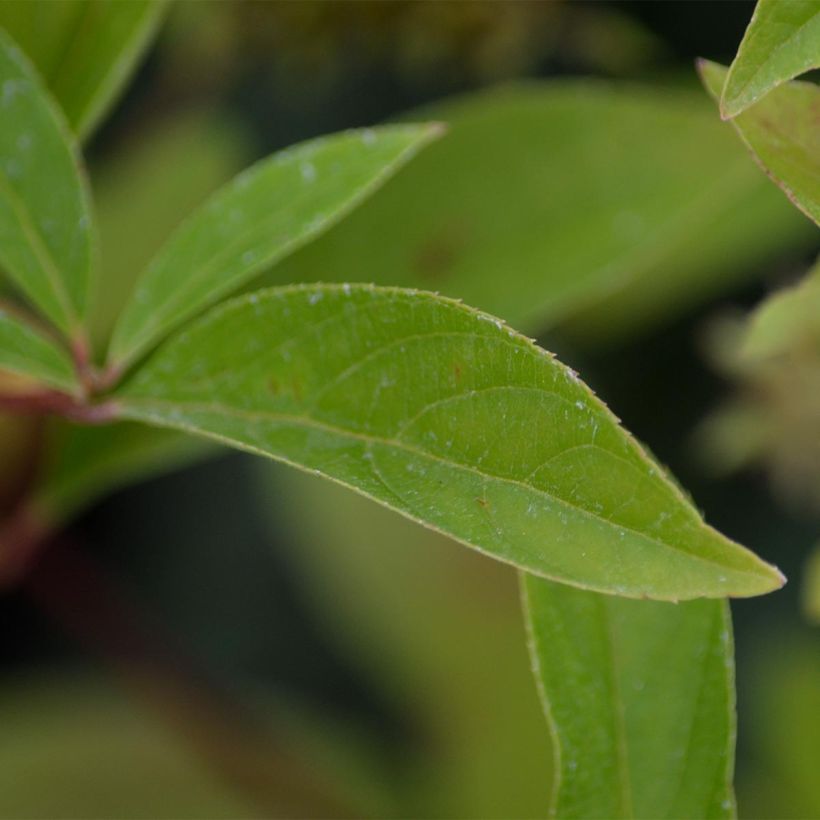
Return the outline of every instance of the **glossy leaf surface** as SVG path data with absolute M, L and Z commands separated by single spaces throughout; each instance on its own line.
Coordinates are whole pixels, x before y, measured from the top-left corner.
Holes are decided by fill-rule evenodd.
M 775 89 L 753 107 L 733 118 L 732 123 L 740 136 L 766 171 L 783 190 L 792 202 L 814 221 L 820 224 L 820 129 L 817 124 L 820 113 L 820 88 L 813 83 L 793 81 Z M 726 76 L 727 68 L 708 61 L 699 61 L 699 71 L 707 89 L 718 101 Z
M 439 125 L 399 126 L 350 132 L 319 139 L 282 151 L 246 170 L 216 194 L 178 229 L 144 273 L 116 328 L 110 356 L 119 367 L 128 362 L 188 318 L 233 291 L 280 258 L 329 228 L 440 132 Z
M 810 230 L 777 195 L 701 95 L 678 89 L 659 90 L 633 85 L 567 80 L 523 84 L 471 94 L 414 114 L 447 122 L 449 132 L 339 225 L 276 266 L 263 280 L 268 284 L 349 279 L 439 291 L 504 318 L 515 327 L 533 333 L 582 314 L 585 326 L 575 336 L 583 341 L 606 339 L 642 330 L 748 276 L 766 256 L 809 239 Z
M 155 32 L 165 3 L 160 0 L 64 0 L 55 3 L 45 0 L 5 0 L 0 5 L 0 26 L 5 27 L 32 60 L 65 113 L 70 126 L 81 140 L 88 136 L 114 101 L 131 75 Z
M 571 370 L 496 319 L 432 294 L 364 286 L 316 286 L 280 288 L 240 299 L 213 312 L 165 344 L 114 397 L 122 417 L 198 433 L 325 474 L 421 522 L 513 564 L 568 583 L 629 596 L 680 599 L 703 596 L 755 595 L 782 585 L 778 571 L 703 524 L 695 510 Z
M 90 288 L 92 260 L 92 225 L 89 193 L 80 172 L 77 148 L 59 112 L 18 47 L 0 30 L 0 154 L 0 265 L 34 304 L 62 330 L 73 336 L 80 336 Z
M 820 65 L 820 0 L 758 0 L 754 13 L 726 79 L 720 102 L 722 116 L 727 119 L 736 116 L 778 85 Z
M 562 818 L 656 818 L 729 817 L 735 813 L 731 784 L 735 740 L 734 677 L 730 616 L 726 601 L 690 601 L 676 606 L 665 602 L 633 601 L 589 592 L 522 575 L 533 663 L 556 747 L 556 789 L 553 795 L 553 815 Z
M 73 364 L 69 356 L 48 338 L 29 324 L 0 306 L 0 369 L 27 376 L 50 386 L 73 392 L 77 388 Z

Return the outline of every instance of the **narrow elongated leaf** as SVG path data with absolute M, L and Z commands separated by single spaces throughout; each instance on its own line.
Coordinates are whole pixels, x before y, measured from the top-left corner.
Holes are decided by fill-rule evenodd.
M 396 176 L 341 224 L 280 263 L 263 279 L 268 286 L 355 276 L 360 281 L 441 291 L 503 318 L 531 334 L 583 314 L 583 339 L 603 340 L 642 330 L 728 287 L 773 253 L 811 240 L 811 230 L 774 191 L 697 91 L 651 89 L 633 85 L 569 80 L 525 83 L 471 94 L 414 114 L 447 122 L 447 136 L 421 153 L 407 172 Z
M 0 306 L 0 369 L 31 377 L 50 386 L 73 392 L 77 387 L 72 361 L 66 352 L 57 347 L 51 340 L 24 321 Z
M 314 286 L 277 289 L 239 299 L 213 312 L 165 344 L 114 397 L 122 417 L 204 434 L 241 448 L 321 472 L 409 516 L 510 563 L 576 585 L 627 595 L 667 599 L 764 593 L 782 584 L 778 572 L 710 528 L 574 373 L 496 319 L 432 294 L 373 286 Z
M 76 338 L 83 336 L 82 321 L 87 307 L 92 265 L 92 223 L 88 190 L 80 173 L 77 149 L 59 111 L 43 89 L 31 66 L 14 43 L 0 31 L 0 158 L 0 265 L 32 302 L 62 330 Z
M 820 0 L 758 0 L 754 13 L 726 79 L 720 102 L 722 116 L 727 119 L 736 116 L 777 86 L 809 70 L 820 66 Z
M 90 134 L 121 91 L 140 59 L 157 28 L 165 3 L 161 0 L 64 0 L 58 3 L 46 0 L 5 0 L 0 5 L 0 25 L 10 33 L 33 61 L 61 106 L 73 131 L 83 140 Z
M 115 330 L 110 354 L 115 366 L 122 367 L 185 320 L 242 285 L 259 272 L 334 224 L 441 131 L 437 124 L 370 129 L 321 138 L 278 153 L 242 173 L 185 222 L 148 267 Z
M 820 225 L 820 129 L 816 126 L 820 115 L 820 88 L 813 83 L 793 81 L 775 89 L 752 108 L 733 118 L 731 123 L 764 169 L 783 190 L 795 205 Z M 712 96 L 718 101 L 728 69 L 710 61 L 701 60 L 698 67 L 705 86 Z
M 734 799 L 731 786 L 735 733 L 733 656 L 729 610 L 726 601 L 691 601 L 676 606 L 662 602 L 633 601 L 576 589 L 529 576 L 522 577 L 533 664 L 556 748 L 556 789 L 553 796 L 553 816 L 564 818 L 710 818 L 734 816 Z

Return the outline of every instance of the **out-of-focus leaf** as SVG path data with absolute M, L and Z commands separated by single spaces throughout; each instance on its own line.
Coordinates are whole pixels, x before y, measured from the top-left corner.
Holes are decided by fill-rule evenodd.
M 260 507 L 276 529 L 276 544 L 287 545 L 287 557 L 326 634 L 342 650 L 384 702 L 400 714 L 407 736 L 394 759 L 392 777 L 381 776 L 390 786 L 393 805 L 389 817 L 479 817 L 484 818 L 545 817 L 549 801 L 550 746 L 528 664 L 514 572 L 499 563 L 487 561 L 438 534 L 422 529 L 364 498 L 318 478 L 257 459 Z M 377 765 L 372 777 L 380 778 Z
M 754 269 L 762 259 L 811 235 L 804 223 L 777 195 L 697 93 L 578 81 L 521 84 L 478 93 L 414 114 L 448 122 L 448 133 L 341 224 L 279 264 L 263 279 L 267 285 L 302 281 L 355 280 L 436 290 L 498 315 L 519 329 L 534 332 L 582 313 L 584 322 L 576 335 L 591 342 L 635 332 L 713 294 Z
M 816 126 L 820 113 L 820 88 L 813 83 L 792 81 L 773 90 L 753 107 L 734 117 L 731 123 L 763 168 L 782 189 L 793 203 L 816 223 L 820 223 L 820 129 Z M 700 60 L 698 66 L 704 84 L 711 95 L 718 101 L 726 76 L 727 68 L 713 62 Z
M 0 693 L 0 716 L 4 729 L 0 736 L 0 813 L 3 817 L 170 818 L 233 818 L 254 816 L 253 808 L 218 779 L 172 733 L 101 686 L 61 679 L 58 685 L 5 686 Z
M 63 523 L 96 498 L 148 477 L 172 471 L 211 454 L 215 448 L 213 443 L 178 434 L 174 431 L 157 429 L 135 424 L 119 424 L 90 427 L 55 422 L 48 448 L 51 458 L 38 484 L 33 504 L 52 525 Z
M 57 3 L 46 0 L 5 0 L 0 5 L 0 23 L 16 40 L 32 60 L 62 108 L 73 131 L 83 140 L 89 135 L 112 104 L 133 72 L 156 31 L 165 4 L 163 0 L 61 0 Z
M 731 784 L 735 735 L 733 662 L 730 615 L 726 601 L 691 601 L 676 606 L 662 602 L 632 601 L 577 589 L 522 575 L 534 668 L 555 742 L 557 788 L 553 796 L 553 815 L 562 818 L 590 818 L 729 817 L 735 813 Z
M 754 312 L 750 318 L 741 343 L 738 355 L 747 362 L 757 362 L 786 354 L 796 347 L 815 342 L 820 353 L 820 262 L 806 276 L 798 285 L 774 294 L 763 302 Z
M 736 116 L 774 88 L 806 71 L 820 66 L 820 2 L 816 0 L 758 0 L 754 13 L 726 79 L 720 99 L 721 114 L 726 119 Z
M 145 271 L 115 329 L 111 350 L 113 366 L 122 368 L 185 320 L 236 289 L 268 266 L 331 227 L 442 131 L 439 125 L 397 126 L 349 132 L 319 139 L 282 151 L 248 169 L 216 194 L 181 226 Z
M 761 594 L 783 584 L 778 571 L 705 525 L 690 504 L 571 370 L 494 318 L 433 294 L 368 286 L 315 286 L 276 289 L 240 298 L 215 310 L 167 342 L 113 397 L 121 417 L 199 434 L 323 473 L 427 525 L 512 564 L 572 584 L 622 595 L 676 600 L 694 597 Z
M 77 148 L 58 110 L 44 89 L 30 64 L 10 38 L 0 30 L 0 116 L 4 125 L 0 131 L 0 264 L 21 290 L 61 329 L 79 343 L 84 337 L 83 321 L 88 305 L 92 274 L 92 223 L 89 193 L 80 169 Z
M 102 257 L 101 286 L 95 302 L 92 323 L 94 338 L 101 344 L 109 338 L 118 314 L 123 308 L 139 274 L 182 220 L 220 186 L 226 183 L 247 164 L 248 140 L 240 125 L 223 112 L 217 117 L 198 111 L 174 114 L 172 118 L 140 131 L 137 138 L 129 137 L 101 164 L 90 168 L 97 207 Z
M 801 588 L 802 593 L 803 611 L 806 617 L 811 623 L 820 625 L 820 544 L 814 548 L 809 556 L 803 569 L 803 582 Z
M 804 626 L 802 632 L 789 622 L 782 620 L 769 626 L 768 634 L 758 629 L 746 666 L 748 704 L 741 718 L 750 753 L 738 773 L 737 790 L 740 817 L 754 818 L 780 818 L 798 820 L 820 816 L 820 781 L 817 776 L 817 762 L 820 758 L 820 662 L 817 632 Z
M 13 315 L 0 305 L 0 369 L 31 377 L 52 387 L 73 392 L 78 390 L 73 364 L 69 355 L 45 335 L 34 328 L 28 323 Z

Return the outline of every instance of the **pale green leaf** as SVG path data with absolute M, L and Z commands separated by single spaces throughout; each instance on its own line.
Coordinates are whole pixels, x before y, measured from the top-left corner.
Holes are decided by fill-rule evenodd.
M 414 114 L 447 122 L 448 134 L 425 151 L 346 220 L 275 267 L 263 281 L 271 286 L 320 279 L 355 280 L 436 290 L 498 315 L 518 328 L 534 333 L 583 312 L 585 338 L 606 338 L 640 330 L 713 295 L 754 270 L 762 258 L 811 239 L 811 229 L 782 201 L 698 92 L 567 80 L 523 84 L 479 92 Z
M 561 818 L 711 818 L 734 816 L 732 781 L 735 731 L 733 656 L 729 610 L 726 601 L 690 601 L 676 606 L 665 602 L 633 601 L 576 589 L 529 576 L 522 576 L 534 669 L 554 738 L 557 788 L 553 795 L 553 816 Z
M 494 318 L 432 294 L 366 286 L 317 286 L 277 289 L 239 299 L 216 310 L 168 342 L 114 395 L 115 408 L 123 417 L 201 434 L 324 474 L 418 520 L 498 558 L 543 575 L 597 590 L 667 599 L 764 593 L 781 585 L 780 573 L 705 525 L 697 513 L 573 372 Z
M 820 262 L 795 286 L 775 293 L 762 302 L 750 317 L 742 339 L 738 353 L 741 359 L 751 362 L 766 360 L 803 348 L 816 347 L 820 352 Z
M 62 108 L 73 131 L 83 140 L 90 134 L 119 94 L 133 72 L 157 28 L 165 3 L 161 0 L 62 0 L 58 3 L 47 0 L 5 0 L 0 5 L 0 27 L 6 28 L 32 60 Z
M 803 576 L 801 588 L 801 602 L 804 615 L 812 624 L 820 626 L 820 543 L 814 547 L 805 563 L 803 569 Z
M 80 169 L 77 148 L 57 108 L 43 89 L 32 67 L 14 43 L 0 30 L 0 163 L 0 265 L 32 302 L 62 330 L 79 342 L 83 336 L 82 321 L 87 309 L 92 271 L 92 223 L 89 193 Z
M 193 214 L 177 231 L 145 271 L 114 332 L 110 356 L 115 367 L 123 367 L 182 322 L 239 287 L 255 275 L 333 225 L 441 131 L 438 125 L 400 126 L 354 131 L 319 139 L 282 151 L 246 170 L 211 198 L 205 206 Z
M 46 336 L 28 323 L 0 306 L 0 369 L 32 378 L 52 387 L 72 392 L 78 390 L 73 364 L 69 355 Z
M 791 201 L 815 222 L 820 224 L 820 129 L 817 124 L 820 113 L 820 88 L 813 83 L 793 81 L 775 89 L 753 107 L 734 117 L 731 122 L 762 167 L 784 191 Z M 699 69 L 705 87 L 717 101 L 728 69 L 710 61 L 700 60 Z
M 758 0 L 754 13 L 726 79 L 720 102 L 722 116 L 727 119 L 736 116 L 780 84 L 820 65 L 820 0 Z

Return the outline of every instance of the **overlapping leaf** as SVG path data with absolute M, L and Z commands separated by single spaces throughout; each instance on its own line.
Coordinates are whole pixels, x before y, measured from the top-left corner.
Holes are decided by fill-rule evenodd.
M 318 139 L 273 155 L 242 173 L 182 225 L 144 273 L 114 332 L 111 355 L 114 366 L 122 368 L 186 319 L 242 285 L 256 274 L 334 224 L 441 131 L 438 125 L 399 126 L 353 132 Z
M 0 369 L 30 377 L 52 387 L 73 392 L 77 387 L 73 364 L 69 356 L 42 333 L 36 330 L 29 324 L 0 306 Z
M 735 734 L 733 660 L 729 611 L 726 601 L 691 601 L 676 606 L 661 602 L 633 601 L 581 590 L 522 575 L 534 668 L 556 744 L 556 789 L 553 795 L 553 815 L 562 818 L 710 818 L 734 816 L 734 799 L 731 786 Z
M 84 336 L 83 321 L 88 305 L 92 273 L 92 224 L 89 193 L 80 172 L 77 149 L 58 110 L 42 87 L 31 66 L 15 44 L 0 31 L 0 155 L 0 265 L 34 304 L 61 329 L 78 341 Z
M 585 323 L 576 335 L 581 341 L 607 339 L 642 330 L 728 287 L 773 253 L 809 240 L 812 232 L 770 186 L 698 92 L 567 80 L 522 84 L 472 94 L 415 114 L 447 122 L 448 135 L 430 147 L 340 225 L 277 265 L 264 280 L 266 284 L 352 279 L 439 291 L 499 316 L 519 328 L 533 333 L 582 314 Z
M 720 99 L 721 115 L 727 119 L 736 116 L 780 84 L 820 65 L 820 2 L 816 0 L 758 0 L 754 13 L 726 79 Z
M 415 519 L 517 566 L 579 586 L 626 595 L 667 599 L 764 593 L 782 584 L 778 572 L 702 523 L 697 513 L 570 370 L 495 319 L 431 294 L 363 286 L 304 286 L 253 294 L 216 310 L 166 343 L 114 397 L 121 417 L 198 433 L 314 470 L 350 486 Z
M 755 105 L 732 119 L 732 124 L 763 167 L 784 191 L 796 206 L 816 222 L 820 224 L 820 129 L 816 126 L 820 115 L 820 88 L 813 83 L 793 81 L 773 90 Z M 707 89 L 718 101 L 727 75 L 727 68 L 705 60 L 699 63 L 700 74 Z
M 165 4 L 163 0 L 65 0 L 54 2 L 47 0 L 5 0 L 0 5 L 0 23 L 15 39 L 32 60 L 63 109 L 72 130 L 83 140 L 89 135 L 118 95 L 132 73 L 155 31 Z

